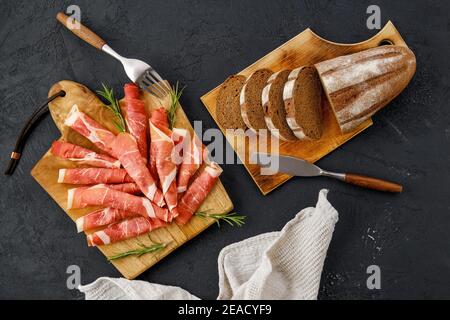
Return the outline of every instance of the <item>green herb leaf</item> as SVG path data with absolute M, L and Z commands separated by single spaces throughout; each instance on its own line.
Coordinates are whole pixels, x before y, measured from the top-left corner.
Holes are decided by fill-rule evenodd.
M 114 124 L 120 132 L 125 132 L 126 130 L 126 124 L 123 116 L 121 110 L 119 102 L 115 97 L 114 94 L 113 89 L 108 87 L 104 84 L 102 83 L 103 90 L 97 90 L 96 92 L 110 103 L 107 105 L 105 105 L 108 109 L 112 111 L 114 115 L 117 119 L 114 123 Z
M 209 213 L 206 211 L 202 211 L 204 212 L 196 212 L 195 215 L 196 215 L 203 218 L 209 218 L 214 219 L 219 227 L 220 227 L 220 221 L 223 221 L 227 223 L 232 226 L 236 226 L 240 227 L 245 224 L 245 222 L 246 216 L 240 215 L 239 216 L 236 212 L 225 214 L 219 214 Z
M 166 247 L 168 245 L 165 243 L 158 243 L 147 246 L 141 243 L 138 243 L 141 248 L 140 249 L 130 250 L 125 252 L 119 253 L 119 254 L 107 257 L 109 261 L 115 260 L 130 256 L 137 256 L 139 257 L 145 254 L 157 251 L 162 249 Z
M 185 85 L 183 88 L 179 89 L 179 83 L 177 82 L 175 87 L 170 91 L 171 102 L 170 106 L 168 110 L 168 120 L 170 128 L 172 130 L 174 126 L 176 121 L 176 111 L 179 105 L 179 100 L 182 94 L 185 87 Z

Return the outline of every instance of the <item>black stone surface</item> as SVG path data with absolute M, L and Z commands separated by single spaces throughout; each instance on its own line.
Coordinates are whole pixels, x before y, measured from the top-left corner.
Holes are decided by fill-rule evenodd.
M 448 1 L 375 1 L 381 8 L 382 24 L 391 19 L 417 56 L 418 70 L 411 84 L 391 105 L 376 115 L 372 127 L 319 162 L 323 167 L 338 170 L 349 170 L 401 182 L 406 186 L 403 195 L 393 195 L 367 191 L 327 179 L 292 180 L 268 196 L 262 196 L 242 165 L 226 165 L 222 180 L 234 202 L 237 211 L 249 217 L 244 228 L 210 228 L 138 278 L 157 283 L 181 286 L 199 297 L 213 299 L 218 295 L 217 255 L 228 244 L 265 232 L 278 230 L 301 209 L 315 204 L 320 188 L 330 188 L 329 198 L 340 214 L 323 273 L 319 299 L 450 298 L 450 198 L 448 182 L 450 177 L 449 68 L 450 25 Z M 1 1 L 0 6 L 0 163 L 5 167 L 20 127 L 36 105 L 45 99 L 50 85 L 62 79 L 76 80 L 94 89 L 103 81 L 119 90 L 127 78 L 117 62 L 79 40 L 56 22 L 54 14 L 72 4 L 78 4 L 82 11 L 82 22 L 97 32 L 120 53 L 148 61 L 171 82 L 178 80 L 188 85 L 181 102 L 190 120 L 202 120 L 205 127 L 216 127 L 214 122 L 199 100 L 200 96 L 223 81 L 227 76 L 242 69 L 308 27 L 327 39 L 339 42 L 356 42 L 365 40 L 377 32 L 366 28 L 366 9 L 373 1 L 100 1 Z M 101 276 L 120 276 L 97 249 L 87 248 L 84 235 L 76 233 L 73 223 L 30 175 L 31 168 L 60 134 L 48 115 L 33 131 L 15 175 L 11 177 L 0 176 L 0 298 L 83 299 L 80 293 L 66 288 L 66 267 L 75 263 L 82 268 L 82 283 L 88 283 Z M 371 291 L 366 288 L 366 267 L 373 264 L 379 265 L 382 273 L 382 289 Z

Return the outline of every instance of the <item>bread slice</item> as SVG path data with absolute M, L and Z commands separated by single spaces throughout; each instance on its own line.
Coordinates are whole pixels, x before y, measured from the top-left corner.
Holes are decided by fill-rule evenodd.
M 281 140 L 288 141 L 294 141 L 298 140 L 288 125 L 286 118 L 286 114 L 283 97 L 283 89 L 291 70 L 284 70 L 275 73 L 270 76 L 262 92 L 262 103 L 265 115 L 265 121 L 268 128 L 274 136 Z
M 316 64 L 323 86 L 342 132 L 349 132 L 368 119 L 376 112 L 385 106 L 398 95 L 402 92 L 414 75 L 416 68 L 416 60 L 414 54 L 408 47 L 389 45 L 370 49 L 353 54 L 339 57 Z
M 246 129 L 246 126 L 241 116 L 241 113 L 239 99 L 240 93 L 246 79 L 243 75 L 233 75 L 225 80 L 220 89 L 216 99 L 216 115 L 218 123 L 225 129 Z
M 323 128 L 322 95 L 322 86 L 316 70 L 312 67 L 301 67 L 291 71 L 289 75 L 283 91 L 283 98 L 287 116 L 286 119 L 289 126 L 297 138 L 303 140 L 317 140 L 322 136 Z
M 268 130 L 264 118 L 264 111 L 262 105 L 262 91 L 266 84 L 268 79 L 273 73 L 273 72 L 267 69 L 259 69 L 252 74 L 247 80 L 241 90 L 240 96 L 241 116 L 248 128 L 256 132 L 262 129 Z

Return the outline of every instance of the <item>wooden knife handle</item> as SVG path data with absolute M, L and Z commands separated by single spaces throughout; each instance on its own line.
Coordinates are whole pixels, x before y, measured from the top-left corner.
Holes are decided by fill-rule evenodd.
M 345 176 L 345 182 L 365 188 L 372 189 L 380 191 L 397 193 L 401 193 L 403 189 L 401 185 L 391 182 L 383 180 L 365 176 L 355 174 L 347 173 Z
M 74 20 L 74 19 L 69 17 L 65 14 L 63 12 L 59 12 L 55 18 L 68 29 L 80 38 L 91 45 L 100 50 L 106 43 L 105 41 L 93 32 L 78 21 Z

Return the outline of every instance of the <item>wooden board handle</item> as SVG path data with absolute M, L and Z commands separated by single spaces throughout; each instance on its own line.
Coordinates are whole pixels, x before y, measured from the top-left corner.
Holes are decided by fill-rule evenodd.
M 65 14 L 63 12 L 59 12 L 55 18 L 68 29 L 80 38 L 91 45 L 100 50 L 106 43 L 105 41 L 93 32 L 78 21 L 74 20 L 74 19 L 69 17 Z M 76 27 L 74 27 L 73 23 L 77 23 Z
M 360 175 L 347 173 L 345 176 L 345 182 L 365 188 L 386 192 L 401 193 L 403 189 L 401 185 L 391 182 L 384 180 L 374 178 Z

